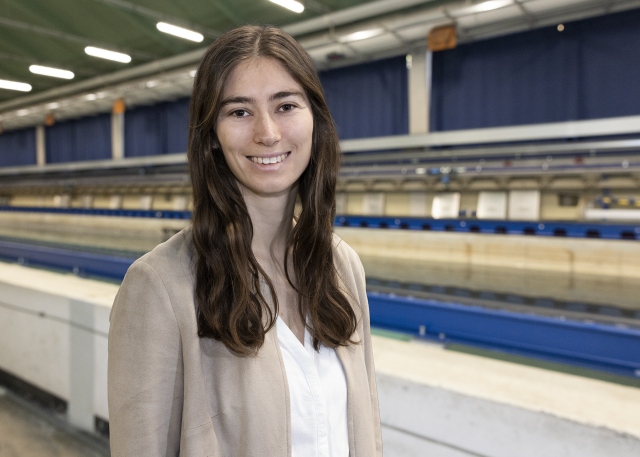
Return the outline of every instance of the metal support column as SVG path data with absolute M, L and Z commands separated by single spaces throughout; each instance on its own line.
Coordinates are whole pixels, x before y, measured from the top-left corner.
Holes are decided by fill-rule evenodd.
M 117 100 L 113 105 L 111 125 L 112 159 L 117 160 L 124 158 L 124 125 L 125 105 L 123 100 Z
M 45 131 L 45 125 L 37 125 L 36 128 L 36 164 L 39 166 L 44 166 L 46 163 L 46 154 Z
M 429 112 L 431 81 L 431 52 L 424 48 L 420 48 L 407 56 L 407 64 L 409 72 L 409 134 L 421 134 L 428 133 L 429 129 Z

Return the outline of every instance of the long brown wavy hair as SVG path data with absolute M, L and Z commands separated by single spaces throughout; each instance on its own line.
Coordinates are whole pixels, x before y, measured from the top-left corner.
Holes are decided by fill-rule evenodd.
M 333 262 L 332 229 L 335 212 L 335 188 L 339 165 L 339 142 L 317 73 L 308 54 L 293 38 L 276 27 L 243 26 L 225 33 L 212 44 L 203 57 L 196 74 L 190 106 L 188 153 L 194 200 L 192 226 L 193 242 L 197 252 L 195 293 L 197 303 L 198 333 L 200 337 L 210 337 L 223 342 L 228 349 L 243 355 L 256 353 L 277 319 L 278 303 L 273 284 L 258 263 L 252 251 L 253 225 L 236 179 L 226 163 L 216 135 L 216 121 L 219 111 L 224 84 L 229 74 L 239 62 L 254 58 L 269 58 L 280 62 L 305 91 L 313 113 L 313 136 L 310 163 L 298 181 L 298 195 L 301 205 L 301 211 L 287 241 L 284 264 L 287 279 L 297 292 L 299 313 L 312 335 L 315 349 L 322 343 L 330 347 L 350 344 L 357 325 L 356 315 L 344 293 L 340 290 L 337 273 Z M 272 310 L 260 290 L 260 277 L 267 283 L 274 306 Z M 290 254 L 293 273 L 287 267 Z

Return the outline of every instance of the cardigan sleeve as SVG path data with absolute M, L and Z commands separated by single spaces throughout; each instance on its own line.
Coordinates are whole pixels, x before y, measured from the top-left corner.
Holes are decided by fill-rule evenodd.
M 183 372 L 179 329 L 171 303 L 161 278 L 153 267 L 139 260 L 131 266 L 116 297 L 111 312 L 108 345 L 108 397 L 111 451 L 112 457 L 151 456 L 177 456 L 179 452 L 183 391 Z
M 362 314 L 363 323 L 365 359 L 369 376 L 369 383 L 372 406 L 374 413 L 374 418 L 376 457 L 382 457 L 382 441 L 379 406 L 377 386 L 370 329 L 370 315 L 365 283 L 364 269 L 358 258 L 361 271 L 361 281 L 359 281 L 358 291 L 363 310 L 363 316 Z
M 350 261 L 355 279 L 356 285 L 358 302 L 360 303 L 362 315 L 361 316 L 362 321 L 364 354 L 367 371 L 371 402 L 373 414 L 375 441 L 375 457 L 382 457 L 382 439 L 378 395 L 370 328 L 370 316 L 368 300 L 366 292 L 366 284 L 364 268 L 356 252 L 349 246 Z

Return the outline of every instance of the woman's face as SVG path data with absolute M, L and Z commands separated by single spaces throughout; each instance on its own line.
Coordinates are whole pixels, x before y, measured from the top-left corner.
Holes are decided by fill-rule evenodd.
M 310 104 L 302 87 L 295 81 L 277 60 L 266 58 L 255 58 L 238 64 L 229 75 L 223 89 L 221 107 L 217 120 L 216 133 L 227 164 L 238 181 L 242 186 L 256 195 L 265 196 L 288 194 L 308 165 L 312 149 L 313 119 Z

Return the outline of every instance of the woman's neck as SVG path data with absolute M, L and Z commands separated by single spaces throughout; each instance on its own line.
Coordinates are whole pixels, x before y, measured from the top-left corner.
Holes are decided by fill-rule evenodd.
M 271 261 L 282 264 L 286 247 L 286 243 L 292 228 L 297 190 L 296 186 L 287 193 L 266 196 L 254 194 L 246 189 L 241 189 L 253 227 L 252 251 L 260 263 Z

